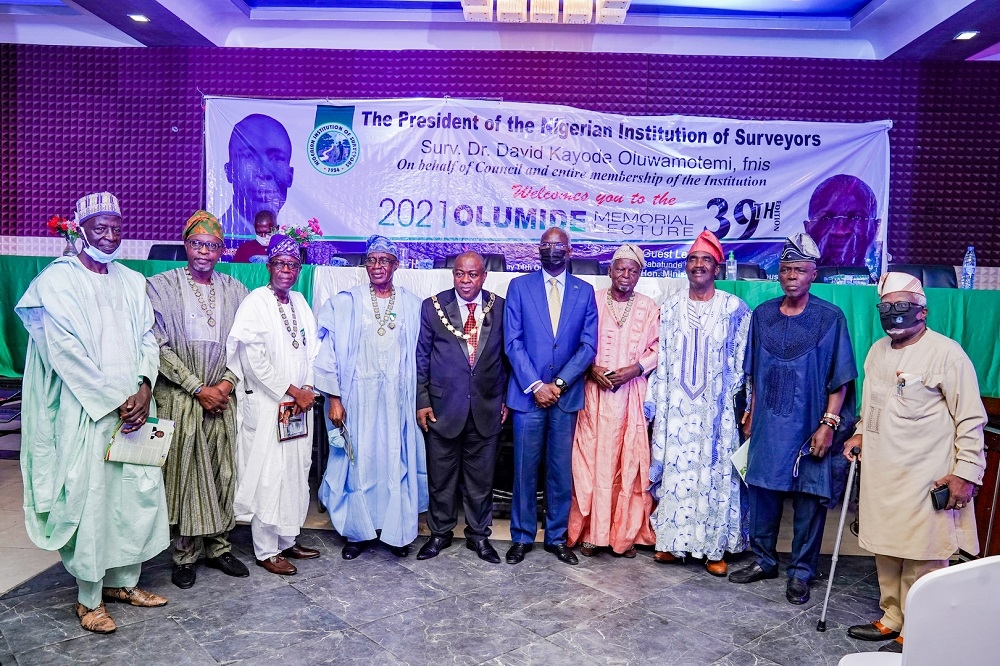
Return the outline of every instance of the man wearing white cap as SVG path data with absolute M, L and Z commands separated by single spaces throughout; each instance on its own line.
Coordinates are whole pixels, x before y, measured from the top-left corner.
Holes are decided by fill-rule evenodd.
M 648 374 L 656 363 L 659 309 L 651 298 L 634 291 L 645 264 L 644 252 L 636 245 L 624 244 L 615 252 L 609 271 L 612 287 L 596 292 L 598 319 L 597 355 L 587 374 L 584 389 L 584 407 L 579 414 L 572 449 L 573 492 L 568 527 L 568 547 L 581 543 L 583 556 L 594 556 L 599 548 L 610 548 L 614 554 L 629 557 L 636 556 L 635 544 L 652 545 L 653 536 L 649 521 L 653 501 L 648 492 L 649 444 L 643 409 Z
M 688 554 L 704 559 L 709 574 L 723 576 L 728 572 L 724 554 L 745 551 L 748 541 L 743 484 L 730 459 L 740 443 L 738 429 L 742 411 L 736 415 L 734 399 L 745 383 L 743 367 L 751 315 L 748 305 L 737 296 L 715 290 L 715 280 L 725 253 L 717 237 L 707 229 L 694 242 L 685 261 L 689 290 L 676 292 L 663 303 L 659 329 L 658 364 L 647 399 L 648 408 L 654 413 L 651 472 L 652 492 L 658 503 L 651 522 L 656 535 L 656 562 L 667 563 L 681 560 Z
M 15 309 L 29 334 L 23 386 L 22 466 L 26 531 L 37 547 L 59 551 L 65 568 L 76 578 L 79 589 L 76 613 L 84 630 L 108 634 L 117 628 L 101 599 L 148 607 L 166 605 L 167 599 L 137 588 L 142 563 L 158 554 L 169 545 L 168 514 L 161 467 L 105 461 L 105 451 L 118 424 L 123 432 L 137 431 L 155 411 L 151 393 L 159 368 L 159 348 L 153 332 L 154 318 L 143 276 L 114 262 L 121 250 L 122 218 L 117 198 L 107 192 L 85 196 L 76 203 L 76 218 L 85 244 L 82 255 L 57 258 L 34 279 Z
M 850 460 L 852 447 L 863 447 L 861 458 L 860 524 L 859 545 L 875 554 L 883 616 L 876 622 L 849 627 L 848 635 L 861 640 L 893 640 L 880 651 L 902 652 L 904 605 L 908 590 L 919 577 L 948 565 L 949 557 L 959 549 L 975 555 L 979 549 L 972 499 L 976 487 L 983 482 L 985 463 L 983 427 L 987 421 L 973 364 L 958 343 L 927 328 L 926 298 L 919 280 L 905 273 L 886 273 L 879 282 L 879 318 L 888 336 L 876 341 L 867 354 L 861 416 L 854 436 L 845 443 L 843 453 Z M 943 506 L 934 507 L 929 492 L 942 486 L 949 491 Z
M 756 561 L 729 576 L 732 582 L 744 584 L 778 576 L 777 539 L 784 501 L 791 499 L 794 513 L 791 563 L 787 568 L 786 600 L 797 605 L 809 601 L 809 582 L 815 578 L 827 509 L 837 504 L 846 484 L 847 465 L 839 450 L 853 429 L 855 417 L 854 383 L 857 369 L 844 314 L 838 307 L 809 293 L 821 252 L 808 234 L 798 233 L 786 240 L 780 258 L 779 279 L 784 296 L 761 303 L 753 312 L 744 367 L 753 388 L 750 410 L 745 428 L 750 430 L 746 478 L 750 503 L 750 542 Z

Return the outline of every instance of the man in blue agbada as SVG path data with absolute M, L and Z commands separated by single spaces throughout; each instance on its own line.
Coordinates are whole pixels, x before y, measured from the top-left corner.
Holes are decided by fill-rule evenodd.
M 810 235 L 801 232 L 786 240 L 780 257 L 779 280 L 785 296 L 764 302 L 753 311 L 744 368 L 754 390 L 745 429 L 750 431 L 746 481 L 749 487 L 751 547 L 756 557 L 754 563 L 730 575 L 731 582 L 748 583 L 779 576 L 776 544 L 784 499 L 791 498 L 794 512 L 792 553 L 785 596 L 793 604 L 805 604 L 809 598 L 809 582 L 815 577 L 827 510 L 838 502 L 846 481 L 846 460 L 837 454 L 854 428 L 856 365 L 844 314 L 838 307 L 809 293 L 820 252 Z
M 159 348 L 153 333 L 154 317 L 143 276 L 114 262 L 121 250 L 121 214 L 117 198 L 106 192 L 85 196 L 75 204 L 84 244 L 82 255 L 57 258 L 34 279 L 15 308 L 29 334 L 23 386 L 23 430 L 21 460 L 24 485 L 25 528 L 32 541 L 40 548 L 59 551 L 66 570 L 76 578 L 79 588 L 76 612 L 84 630 L 108 634 L 117 628 L 101 599 L 148 607 L 165 605 L 168 599 L 136 588 L 142 564 L 169 545 L 168 515 L 161 467 L 105 461 L 105 453 L 119 420 L 125 433 L 138 429 L 155 410 L 151 389 L 159 371 Z
M 390 547 L 393 556 L 406 557 L 417 534 L 419 513 L 428 507 L 427 472 L 423 434 L 416 423 L 416 350 L 420 324 L 421 300 L 411 292 L 393 285 L 393 276 L 398 264 L 398 247 L 384 236 L 371 236 L 367 242 L 365 268 L 370 282 L 337 294 L 323 305 L 318 316 L 320 349 L 315 368 L 315 384 L 328 400 L 327 428 L 332 435 L 329 462 L 318 495 L 328 509 L 333 527 L 348 540 L 342 551 L 343 559 L 355 559 L 377 538 Z

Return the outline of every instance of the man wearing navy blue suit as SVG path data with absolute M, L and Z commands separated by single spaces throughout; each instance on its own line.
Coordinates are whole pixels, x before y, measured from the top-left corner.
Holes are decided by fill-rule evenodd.
M 519 564 L 533 545 L 536 531 L 536 495 L 538 467 L 544 453 L 546 465 L 545 493 L 546 503 L 544 548 L 564 563 L 576 565 L 579 561 L 566 543 L 572 490 L 571 457 L 577 414 L 584 404 L 583 375 L 595 358 L 598 330 L 598 313 L 592 286 L 566 272 L 572 250 L 568 235 L 560 228 L 549 228 L 542 236 L 538 249 L 543 270 L 513 279 L 508 288 L 504 319 L 505 348 L 511 367 L 506 403 L 513 415 L 514 441 L 514 479 L 510 529 L 513 543 L 506 555 L 507 564 Z

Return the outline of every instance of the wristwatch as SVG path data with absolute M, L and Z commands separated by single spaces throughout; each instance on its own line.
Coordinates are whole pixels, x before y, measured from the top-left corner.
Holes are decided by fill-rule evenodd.
M 564 391 L 568 388 L 568 384 L 562 379 L 557 376 L 554 380 L 555 385 L 559 390 L 561 395 Z

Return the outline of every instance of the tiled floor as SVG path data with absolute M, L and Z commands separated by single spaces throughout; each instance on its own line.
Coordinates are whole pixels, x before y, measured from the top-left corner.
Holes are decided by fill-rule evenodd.
M 144 567 L 141 585 L 171 599 L 163 609 L 140 609 L 118 605 L 108 607 L 120 629 L 106 638 L 84 632 L 72 612 L 76 584 L 58 562 L 58 555 L 34 548 L 24 535 L 20 475 L 16 461 L 0 460 L 0 591 L 10 590 L 0 598 L 0 664 L 251 664 L 511 664 L 642 664 L 797 665 L 836 664 L 845 653 L 879 647 L 846 638 L 846 626 L 878 617 L 878 590 L 872 558 L 841 555 L 829 609 L 826 634 L 815 631 L 826 583 L 817 581 L 810 604 L 795 607 L 784 600 L 784 578 L 741 586 L 708 575 L 700 564 L 658 565 L 647 550 L 631 561 L 602 555 L 570 568 L 536 547 L 519 566 L 483 564 L 459 540 L 435 560 L 395 559 L 385 548 L 375 548 L 351 563 L 340 558 L 341 538 L 328 529 L 305 529 L 301 541 L 324 552 L 320 559 L 298 563 L 299 575 L 282 579 L 254 566 L 248 527 L 238 527 L 233 536 L 237 556 L 251 567 L 250 579 L 234 579 L 200 566 L 194 588 L 182 591 L 170 584 L 170 559 L 163 553 Z M 509 534 L 506 521 L 498 521 L 495 536 L 502 555 Z M 329 527 L 327 516 L 312 510 L 306 527 Z M 827 541 L 832 543 L 838 515 L 833 513 L 828 523 Z M 860 552 L 848 533 L 843 552 Z M 823 557 L 822 570 L 829 570 L 829 557 Z

